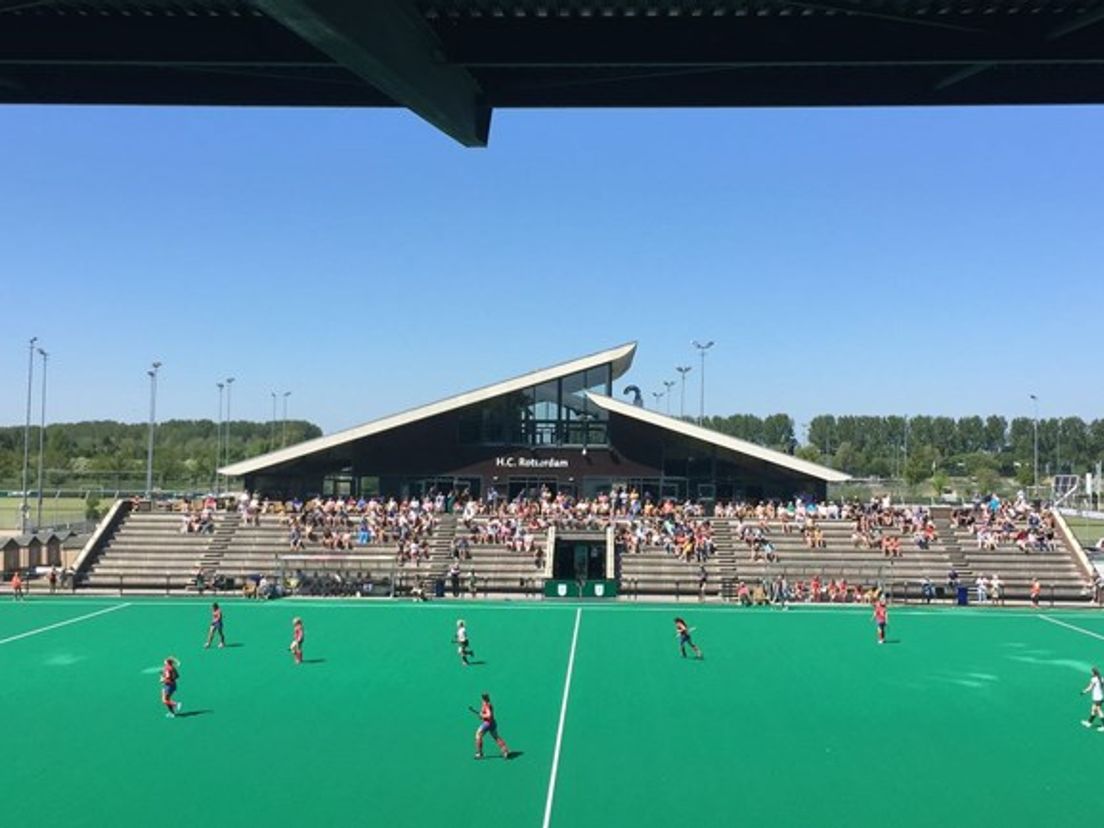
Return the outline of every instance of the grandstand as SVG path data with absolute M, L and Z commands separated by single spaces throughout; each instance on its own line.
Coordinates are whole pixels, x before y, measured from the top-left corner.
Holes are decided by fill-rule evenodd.
M 239 519 L 237 513 L 215 512 L 212 516 L 211 531 L 184 533 L 180 532 L 181 518 L 179 514 L 137 511 L 125 508 L 126 515 L 119 527 L 102 541 L 95 553 L 94 564 L 87 572 L 78 572 L 78 585 L 84 588 L 102 590 L 183 591 L 192 584 L 197 573 L 216 561 L 230 538 Z
M 982 549 L 970 530 L 954 525 L 948 508 L 937 507 L 930 512 L 935 538 L 923 548 L 897 528 L 885 533 L 901 541 L 899 555 L 856 542 L 853 522 L 839 518 L 814 522 L 820 543 L 811 544 L 807 535 L 779 519 L 756 522 L 759 534 L 751 535 L 752 520 L 725 515 L 685 518 L 689 532 L 707 527 L 712 545 L 707 555 L 673 553 L 670 539 L 657 534 L 630 551 L 603 528 L 571 528 L 555 523 L 528 538 L 527 546 L 488 529 L 499 524 L 486 515 L 461 522 L 455 513 L 436 515 L 422 555 L 412 561 L 399 554 L 400 544 L 383 538 L 339 552 L 308 536 L 298 550 L 288 548 L 288 518 L 271 512 L 244 518 L 236 511 L 213 511 L 210 531 L 184 533 L 181 514 L 130 511 L 85 559 L 77 581 L 82 590 L 181 593 L 197 590 L 196 575 L 202 572 L 205 588 L 241 590 L 263 578 L 289 592 L 302 591 L 300 581 L 311 578 L 313 594 L 354 594 L 365 579 L 376 585 L 371 594 L 407 594 L 417 586 L 429 593 L 446 591 L 449 569 L 455 559 L 460 567 L 463 595 L 469 595 L 472 572 L 480 595 L 536 595 L 555 573 L 549 549 L 557 535 L 598 544 L 613 543 L 620 592 L 628 598 L 690 599 L 698 597 L 701 568 L 706 572 L 705 598 L 736 600 L 740 584 L 765 587 L 782 577 L 799 600 L 854 602 L 876 588 L 900 600 L 920 600 L 922 582 L 931 582 L 936 599 L 956 599 L 946 577 L 953 568 L 963 586 L 972 587 L 977 576 L 1001 577 L 1007 599 L 1026 600 L 1033 578 L 1040 581 L 1045 599 L 1077 602 L 1089 599 L 1091 578 L 1079 551 L 1063 532 L 1056 535 L 1053 550 L 1025 554 L 1012 541 L 1001 540 L 992 549 Z M 649 524 L 616 515 L 611 522 L 617 533 Z M 828 594 L 829 583 L 847 584 L 838 596 Z M 807 595 L 814 580 L 823 587 L 821 596 Z M 757 547 L 769 539 L 770 555 Z
M 215 588 L 267 595 L 442 595 L 462 579 L 464 594 L 537 596 L 551 582 L 611 581 L 626 598 L 742 600 L 746 594 L 846 603 L 885 593 L 899 600 L 919 599 L 922 585 L 937 599 L 958 599 L 957 587 L 999 575 L 1007 598 L 1023 601 L 1037 578 L 1048 600 L 1083 601 L 1090 597 L 1093 574 L 1071 534 L 1049 523 L 1043 544 L 1038 513 L 1023 500 L 975 507 L 966 521 L 958 521 L 948 508 L 905 508 L 885 502 L 831 503 L 828 488 L 850 480 L 842 472 L 616 399 L 613 386 L 632 366 L 637 344 L 626 343 L 231 464 L 220 473 L 243 481 L 248 496 L 176 505 L 184 511 L 148 511 L 150 504 L 121 504 L 112 510 L 80 558 L 76 582 L 80 589 L 177 593 Z

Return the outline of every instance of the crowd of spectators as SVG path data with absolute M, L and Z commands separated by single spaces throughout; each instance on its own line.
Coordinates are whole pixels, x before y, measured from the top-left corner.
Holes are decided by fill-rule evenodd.
M 808 580 L 798 579 L 791 583 L 784 575 L 779 574 L 773 579 L 765 579 L 755 582 L 739 581 L 735 588 L 735 601 L 744 606 L 769 605 L 787 605 L 793 603 L 875 603 L 882 595 L 881 587 L 851 584 L 845 579 L 823 579 L 816 574 Z
M 1036 509 L 1021 492 L 1013 499 L 1003 500 L 995 494 L 985 499 L 976 499 L 972 505 L 953 510 L 951 520 L 956 527 L 968 530 L 974 537 L 978 550 L 996 550 L 1001 543 L 1013 543 L 1025 554 L 1056 551 L 1057 520 L 1049 508 Z
M 324 549 L 332 551 L 351 551 L 360 546 L 380 544 L 394 544 L 398 563 L 418 563 L 429 560 L 429 539 L 438 523 L 438 504 L 435 500 L 413 498 L 406 500 L 366 498 L 331 498 L 315 498 L 306 502 L 292 501 L 288 504 L 266 509 L 267 502 L 257 505 L 257 515 L 270 511 L 281 515 L 281 519 L 287 527 L 289 548 L 294 552 L 303 552 L 308 544 L 318 544 Z M 254 508 L 255 500 L 242 507 L 247 513 Z
M 928 507 L 895 505 L 888 498 L 843 502 L 822 502 L 808 498 L 750 503 L 736 501 L 718 502 L 708 507 L 696 502 L 652 497 L 629 487 L 587 498 L 576 498 L 544 488 L 509 500 L 493 489 L 479 499 L 464 493 L 433 493 L 423 498 L 318 498 L 281 502 L 242 497 L 237 504 L 245 525 L 258 524 L 262 514 L 276 514 L 286 524 L 291 551 L 305 551 L 309 543 L 333 551 L 349 551 L 365 545 L 393 544 L 399 565 L 429 561 L 430 539 L 443 512 L 455 512 L 458 522 L 448 579 L 454 593 L 459 592 L 462 571 L 466 573 L 473 549 L 491 544 L 531 558 L 536 569 L 544 568 L 547 530 L 603 532 L 612 527 L 619 556 L 658 550 L 700 568 L 702 591 L 707 577 L 704 566 L 716 554 L 715 525 L 721 519 L 729 521 L 736 542 L 744 546 L 751 561 L 778 562 L 777 535 L 798 535 L 807 549 L 824 549 L 827 545 L 824 523 L 850 522 L 852 548 L 880 551 L 887 558 L 900 557 L 908 547 L 926 551 L 940 539 Z M 952 525 L 971 532 L 981 550 L 1012 542 L 1025 553 L 1055 550 L 1056 520 L 1050 510 L 1036 508 L 1021 494 L 1013 500 L 989 496 L 952 512 Z M 740 603 L 811 602 L 841 603 L 871 600 L 878 588 L 818 577 L 790 582 L 782 575 L 756 583 L 739 582 L 735 588 Z M 181 532 L 213 532 L 213 502 L 183 512 Z M 973 586 L 980 602 L 1003 599 L 1003 582 L 995 575 L 979 575 Z M 348 586 L 312 582 L 304 588 L 315 594 Z M 936 589 L 927 581 L 928 599 Z M 474 569 L 465 581 L 474 581 Z
M 197 509 L 184 511 L 181 514 L 180 533 L 185 534 L 212 534 L 215 528 L 214 517 L 214 508 L 205 505 Z

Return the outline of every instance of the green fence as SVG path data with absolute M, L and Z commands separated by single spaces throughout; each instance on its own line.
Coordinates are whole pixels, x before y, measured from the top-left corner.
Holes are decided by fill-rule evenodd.
M 618 595 L 618 584 L 616 580 L 607 579 L 583 581 L 563 580 L 549 579 L 544 582 L 544 596 L 552 598 L 612 598 Z

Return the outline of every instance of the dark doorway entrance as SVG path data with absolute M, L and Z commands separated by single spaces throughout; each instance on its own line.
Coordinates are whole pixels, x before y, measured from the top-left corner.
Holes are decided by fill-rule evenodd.
M 608 577 L 605 571 L 606 559 L 606 539 L 568 539 L 556 538 L 555 555 L 553 561 L 553 579 L 582 581 L 602 579 Z

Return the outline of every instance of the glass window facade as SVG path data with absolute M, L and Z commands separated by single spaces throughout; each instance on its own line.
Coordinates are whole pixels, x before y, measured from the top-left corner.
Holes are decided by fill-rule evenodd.
M 608 364 L 536 385 L 466 408 L 459 414 L 459 440 L 464 445 L 508 445 L 542 447 L 608 445 L 608 413 L 589 402 L 584 392 L 589 391 L 608 396 L 612 394 L 612 366 Z

